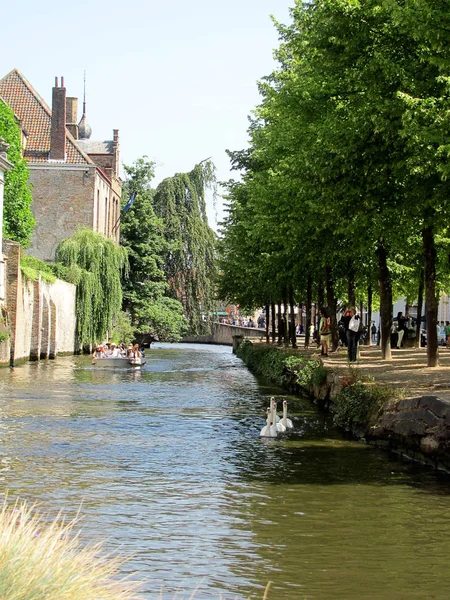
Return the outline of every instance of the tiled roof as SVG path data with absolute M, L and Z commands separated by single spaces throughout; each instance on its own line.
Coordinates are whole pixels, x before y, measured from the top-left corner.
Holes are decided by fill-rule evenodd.
M 22 127 L 26 130 L 28 135 L 25 156 L 30 162 L 44 162 L 48 161 L 50 145 L 51 111 L 48 106 L 22 74 L 15 68 L 0 80 L 0 95 L 20 119 Z M 66 128 L 66 149 L 67 155 L 66 164 L 93 164 L 92 160 L 83 152 Z

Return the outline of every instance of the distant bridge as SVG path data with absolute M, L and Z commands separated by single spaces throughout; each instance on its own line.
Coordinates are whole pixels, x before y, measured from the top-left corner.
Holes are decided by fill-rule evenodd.
M 189 343 L 194 343 L 217 344 L 234 346 L 235 342 L 232 338 L 246 338 L 262 340 L 265 339 L 265 329 L 262 329 L 254 327 L 248 327 L 238 326 L 221 323 L 213 323 L 211 334 L 200 336 L 183 338 L 182 342 Z

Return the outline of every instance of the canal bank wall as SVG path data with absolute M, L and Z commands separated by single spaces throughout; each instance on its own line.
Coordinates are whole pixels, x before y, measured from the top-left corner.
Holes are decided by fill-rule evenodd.
M 269 379 L 289 392 L 299 395 L 308 395 L 320 409 L 332 412 L 335 424 L 351 436 L 408 459 L 416 461 L 450 473 L 450 400 L 446 397 L 440 397 L 439 393 L 421 393 L 420 387 L 400 387 L 394 374 L 389 381 L 377 382 L 376 378 L 364 372 L 364 368 L 350 366 L 342 360 L 333 365 L 325 362 L 310 351 L 295 350 L 256 343 L 246 339 L 235 352 L 243 360 L 250 370 Z M 396 373 L 391 364 L 391 372 Z
M 0 325 L 0 366 L 12 366 L 18 362 L 26 360 L 36 360 L 48 358 L 55 358 L 57 354 L 75 353 L 75 329 L 76 323 L 75 302 L 76 286 L 60 280 L 50 283 L 43 281 L 40 275 L 36 281 L 31 281 L 25 278 L 20 267 L 20 261 L 22 250 L 19 244 L 3 239 L 3 249 L 5 260 L 5 284 L 6 296 L 2 308 L 2 317 Z

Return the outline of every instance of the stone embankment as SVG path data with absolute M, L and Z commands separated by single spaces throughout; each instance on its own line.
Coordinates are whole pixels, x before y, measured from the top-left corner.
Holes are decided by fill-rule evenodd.
M 334 413 L 335 422 L 356 437 L 410 459 L 450 472 L 450 350 L 442 349 L 439 368 L 427 368 L 425 349 L 409 349 L 394 351 L 392 361 L 383 361 L 378 347 L 361 347 L 357 366 L 349 366 L 345 352 L 339 351 L 322 360 L 316 350 L 299 349 L 295 351 L 273 347 L 273 351 L 284 352 L 290 357 L 286 363 L 285 373 L 280 381 L 284 386 L 297 393 L 307 392 L 318 406 Z M 303 363 L 296 364 L 296 355 Z M 310 367 L 315 363 L 320 366 L 315 368 Z

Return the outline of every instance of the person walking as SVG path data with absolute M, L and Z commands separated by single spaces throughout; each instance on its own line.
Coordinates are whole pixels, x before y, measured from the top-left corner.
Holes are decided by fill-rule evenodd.
M 372 321 L 371 331 L 372 337 L 372 343 L 375 344 L 377 343 L 377 329 L 375 323 L 375 321 Z
M 321 348 L 321 355 L 328 357 L 328 350 L 331 345 L 331 321 L 328 316 L 328 312 L 324 307 L 320 313 L 319 331 Z
M 397 349 L 400 349 L 402 346 L 402 341 L 406 330 L 406 326 L 407 318 L 403 316 L 403 312 L 398 312 L 396 320 L 397 322 L 397 330 L 398 334 L 397 343 Z
M 359 330 L 361 322 L 360 316 L 356 311 L 354 307 L 349 307 L 350 318 L 348 324 L 347 334 L 348 354 L 348 358 L 349 362 L 356 362 L 357 358 L 357 353 L 360 334 Z

